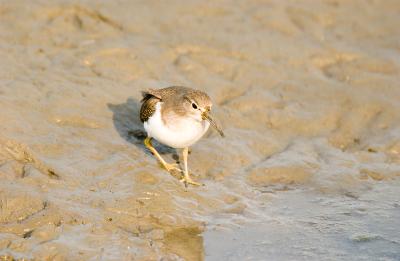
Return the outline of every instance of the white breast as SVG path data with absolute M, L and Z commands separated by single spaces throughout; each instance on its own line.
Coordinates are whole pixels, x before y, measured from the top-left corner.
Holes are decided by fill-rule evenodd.
M 198 121 L 194 119 L 190 118 L 182 118 L 177 115 L 170 124 L 166 125 L 161 118 L 161 108 L 162 102 L 156 103 L 156 110 L 154 114 L 144 123 L 144 127 L 149 137 L 155 138 L 158 141 L 164 144 L 174 148 L 183 148 L 191 146 L 201 138 L 209 128 L 209 121 Z

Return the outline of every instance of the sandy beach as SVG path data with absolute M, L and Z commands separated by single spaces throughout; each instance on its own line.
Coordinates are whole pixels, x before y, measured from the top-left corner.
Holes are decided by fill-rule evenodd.
M 0 260 L 228 260 L 400 260 L 400 2 L 395 0 L 376 1 L 312 0 L 186 1 L 118 1 L 68 0 L 8 1 L 0 1 Z M 189 167 L 195 180 L 202 182 L 206 186 L 185 188 L 178 180 L 162 169 L 143 144 L 144 130 L 138 116 L 142 89 L 167 87 L 173 85 L 182 85 L 206 91 L 214 101 L 213 112 L 225 132 L 225 139 L 212 130 L 190 149 Z M 170 163 L 178 158 L 174 149 L 155 144 Z

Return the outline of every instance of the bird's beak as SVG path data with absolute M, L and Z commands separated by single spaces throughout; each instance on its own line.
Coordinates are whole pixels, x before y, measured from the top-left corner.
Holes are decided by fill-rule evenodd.
M 225 137 L 225 136 L 222 130 L 221 129 L 212 118 L 209 112 L 210 111 L 205 111 L 203 112 L 202 113 L 202 118 L 203 120 L 207 120 L 218 132 L 221 136 L 221 137 Z

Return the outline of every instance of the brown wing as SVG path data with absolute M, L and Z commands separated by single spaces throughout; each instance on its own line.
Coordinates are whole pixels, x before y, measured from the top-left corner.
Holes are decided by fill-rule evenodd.
M 162 89 L 146 89 L 148 90 L 142 91 L 142 98 L 143 96 L 142 102 L 147 98 L 149 97 L 147 96 L 153 96 L 161 100 L 162 98 L 162 92 L 161 94 Z
M 142 101 L 141 99 L 142 105 L 140 111 L 140 118 L 141 122 L 145 122 L 146 121 L 152 116 L 156 109 L 156 103 L 160 101 L 161 99 L 161 97 L 157 95 L 156 97 L 153 93 L 150 92 L 153 90 L 148 90 L 150 91 L 146 91 L 142 92 L 143 97 Z
M 170 98 L 178 93 L 184 94 L 193 91 L 192 89 L 186 87 L 178 86 L 171 86 L 166 88 L 158 89 L 149 89 L 142 92 L 143 99 L 141 100 L 142 104 L 140 112 L 140 120 L 143 122 L 147 121 L 151 117 L 155 111 L 155 107 L 157 102 L 161 101 L 166 102 L 170 102 Z

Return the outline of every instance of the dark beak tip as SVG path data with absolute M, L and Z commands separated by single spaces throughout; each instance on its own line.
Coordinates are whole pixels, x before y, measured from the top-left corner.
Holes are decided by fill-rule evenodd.
M 210 121 L 209 122 L 217 131 L 220 135 L 220 136 L 224 138 L 225 136 L 224 132 L 222 131 L 214 121 L 208 114 L 204 113 L 203 117 L 203 121 L 204 120 Z

